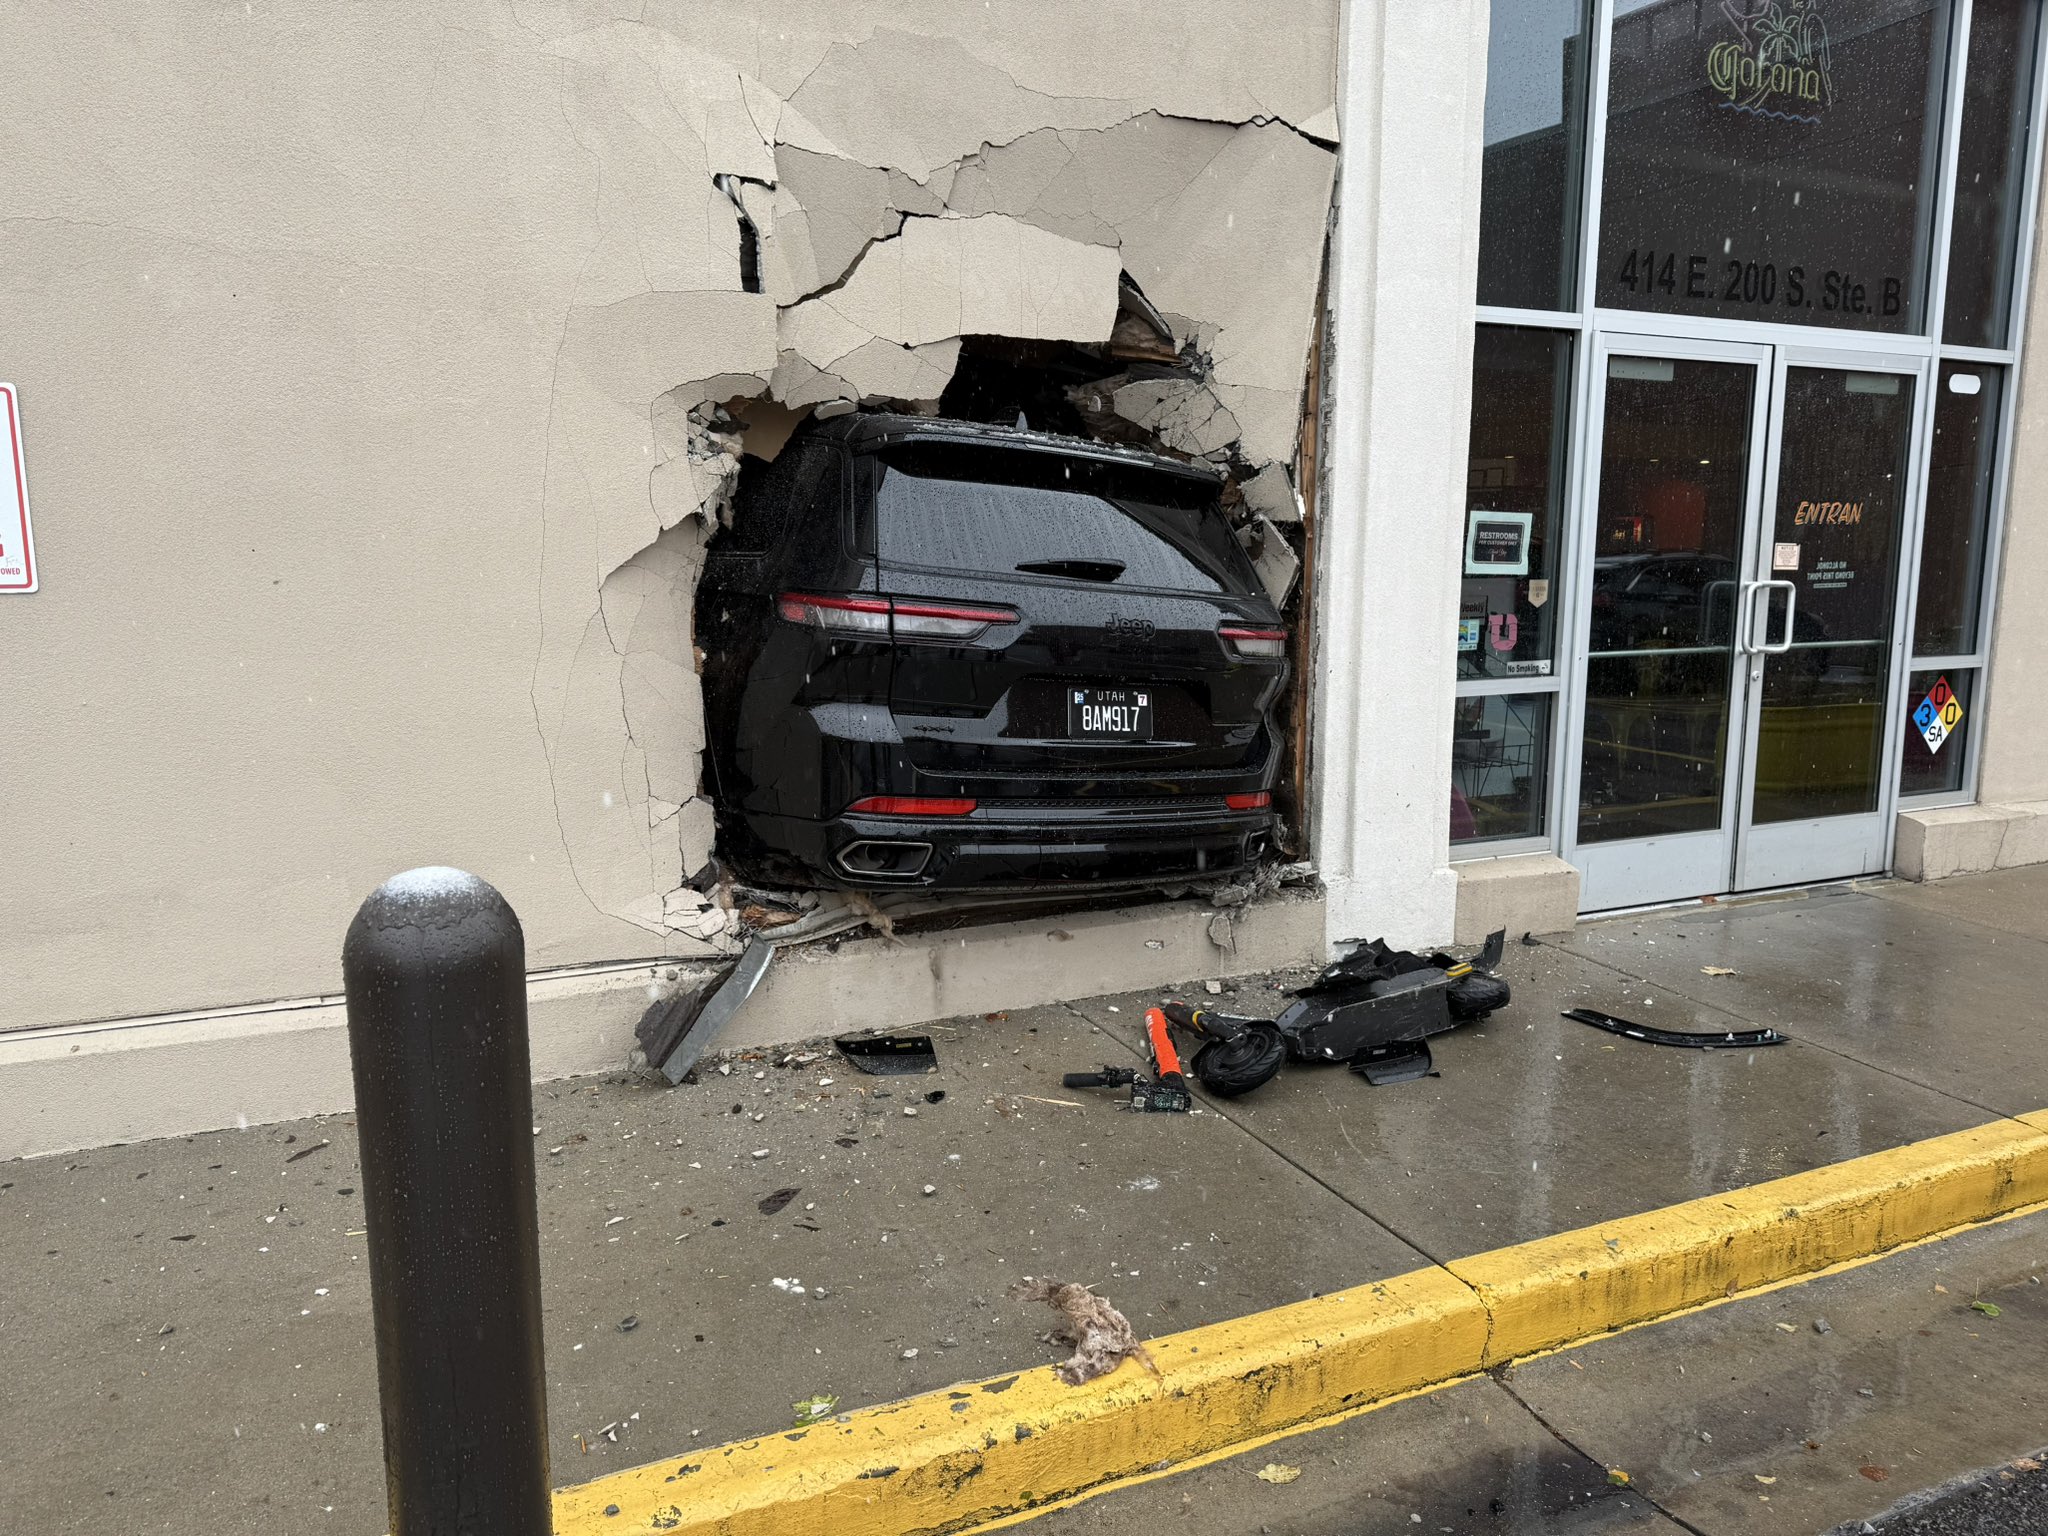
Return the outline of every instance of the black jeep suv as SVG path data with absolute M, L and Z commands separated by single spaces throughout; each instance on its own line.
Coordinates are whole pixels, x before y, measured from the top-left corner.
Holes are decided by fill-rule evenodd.
M 1228 874 L 1257 858 L 1275 828 L 1270 794 L 1280 763 L 1273 712 L 1287 676 L 1286 630 L 1223 517 L 1218 476 L 1204 466 L 1051 434 L 908 416 L 844 415 L 794 437 L 771 463 L 748 459 L 731 526 L 713 538 L 696 605 L 711 777 L 724 853 L 745 876 L 769 883 L 964 890 L 1092 883 L 1163 883 Z

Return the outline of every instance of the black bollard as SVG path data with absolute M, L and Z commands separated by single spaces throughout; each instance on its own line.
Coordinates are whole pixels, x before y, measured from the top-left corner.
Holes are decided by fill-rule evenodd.
M 363 902 L 345 938 L 343 968 L 366 1213 L 391 1536 L 547 1536 L 551 1529 L 523 935 L 515 913 L 491 885 L 460 870 L 428 867 L 393 877 Z

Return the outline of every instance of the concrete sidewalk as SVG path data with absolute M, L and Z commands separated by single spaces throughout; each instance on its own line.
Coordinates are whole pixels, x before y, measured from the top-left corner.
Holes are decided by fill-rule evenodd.
M 1883 885 L 1596 924 L 1506 959 L 1517 1002 L 1485 1025 L 1438 1041 L 1439 1078 L 1377 1091 L 1340 1069 L 1292 1069 L 1257 1095 L 1193 1117 L 1124 1116 L 1102 1097 L 1059 1089 L 1061 1072 L 1136 1056 L 1145 996 L 1101 999 L 935 1029 L 942 1069 L 929 1079 L 861 1079 L 830 1054 L 800 1069 L 752 1061 L 675 1091 L 612 1080 L 536 1091 L 555 1482 L 572 1482 L 689 1447 L 788 1427 L 792 1401 L 823 1392 L 850 1408 L 1052 1358 L 1036 1338 L 1047 1323 L 1003 1297 L 1015 1277 L 1046 1272 L 1093 1282 L 1149 1333 L 1179 1329 L 2048 1106 L 2048 1075 L 2031 1024 L 2048 981 L 2048 871 L 2016 871 L 1933 887 Z M 17 1450 L 7 1520 L 26 1530 L 266 1531 L 327 1521 L 341 1533 L 383 1529 L 375 1387 L 352 1130 L 339 1118 L 0 1166 L 0 1264 L 11 1304 L 0 1314 L 0 1431 Z M 1817 1529 L 1896 1495 L 2048 1441 L 2020 1385 L 2043 1362 L 2032 1309 L 2005 1308 L 1996 1380 L 1971 1382 L 1973 1429 L 1897 1473 L 1813 1492 L 1814 1522 L 1784 1524 L 1790 1489 L 1758 1507 L 1780 1529 Z M 1778 1024 L 1796 1043 L 1745 1054 L 1660 1051 L 1557 1018 L 1579 1002 L 1674 1028 Z M 2038 1216 L 1967 1238 L 1976 1286 L 2025 1285 L 2041 1266 Z M 1276 1511 L 1278 1531 L 1319 1528 L 1277 1490 L 1226 1464 L 1047 1518 L 1086 1523 L 1118 1499 L 1192 1500 L 1200 1478 L 1235 1477 Z M 1614 1369 L 1598 1405 L 1628 1428 L 1709 1389 Z M 1521 1404 L 1505 1451 L 1460 1465 L 1459 1487 L 1570 1443 L 1549 1413 Z M 1337 1529 L 1365 1529 L 1363 1497 L 1405 1452 L 1397 1434 L 1350 1476 L 1316 1480 Z M 1481 1381 L 1323 1433 L 1367 1445 L 1496 1385 Z M 1912 1254 L 1818 1285 L 1914 1286 Z M 1761 1297 L 1684 1322 L 1717 1367 L 1716 1322 L 1777 1300 Z M 1738 1368 L 1712 1399 L 1754 1413 L 1749 1390 L 1769 1360 Z M 1229 1006 L 1254 1013 L 1274 1006 L 1285 977 L 1239 987 Z M 1933 1413 L 1957 1381 L 1936 1374 L 1914 1388 Z M 1657 1330 L 1577 1351 L 1656 1348 Z M 1196 1530 L 1243 1530 L 1256 1501 Z M 1607 1496 L 1559 1508 L 1630 1514 Z M 1449 1529 L 1543 1529 L 1459 1518 Z M 1571 1356 L 1508 1373 L 1572 1372 Z M 1492 1520 L 1491 1494 L 1465 1502 Z

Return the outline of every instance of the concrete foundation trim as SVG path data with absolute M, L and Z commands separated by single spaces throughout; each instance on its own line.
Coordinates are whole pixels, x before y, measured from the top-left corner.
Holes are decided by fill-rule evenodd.
M 1505 927 L 1511 939 L 1532 932 L 1538 934 L 1568 932 L 1577 922 L 1580 898 L 1580 871 L 1554 854 L 1534 853 L 1461 861 L 1452 866 L 1458 881 L 1454 942 L 1462 945 L 1479 944 L 1494 930 Z
M 1320 963 L 1324 956 L 1322 901 L 1306 891 L 1286 892 L 1223 916 L 1204 902 L 1182 901 L 972 926 L 899 939 L 863 938 L 785 951 L 714 1050 L 771 1045 L 853 1030 L 901 1028 L 936 1019 Z M 84 1023 L 0 1034 L 0 1159 L 48 1154 L 350 1110 L 353 1097 L 342 999 L 330 995 L 208 1011 Z M 645 960 L 532 974 L 528 987 L 532 1068 L 539 1081 L 623 1070 L 634 1047 L 633 1027 L 654 998 L 693 979 L 690 968 L 673 961 Z
M 1897 818 L 1893 870 L 1900 878 L 1916 881 L 1938 880 L 1957 875 L 2048 862 L 2048 800 L 1902 811 Z
M 2048 1197 L 2048 1110 L 1869 1155 L 1807 1173 L 1456 1261 L 1150 1342 L 1157 1377 L 1128 1362 L 1107 1377 L 1070 1389 L 1048 1365 L 860 1411 L 823 1425 L 689 1453 L 557 1492 L 554 1529 L 563 1536 L 657 1530 L 700 1536 L 885 1536 L 976 1530 L 1209 1460 L 1465 1379 L 1486 1368 L 1802 1279 L 2040 1206 Z

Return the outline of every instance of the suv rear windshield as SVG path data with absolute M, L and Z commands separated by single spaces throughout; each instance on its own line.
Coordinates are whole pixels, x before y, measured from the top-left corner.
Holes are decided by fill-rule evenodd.
M 988 574 L 1070 576 L 1096 583 L 1202 592 L 1256 593 L 1256 578 L 1221 513 L 1214 488 L 1140 467 L 1029 451 L 923 444 L 884 450 L 877 456 L 878 481 L 872 539 L 880 562 Z

